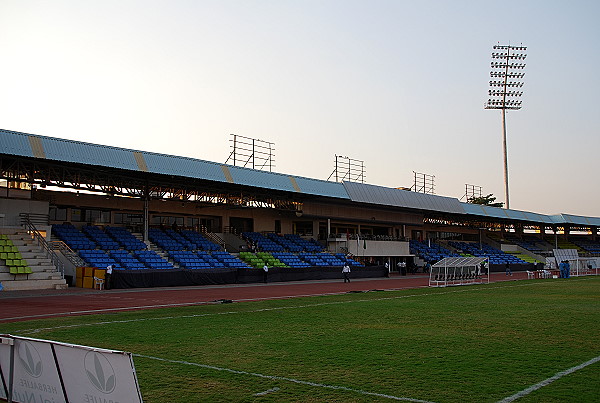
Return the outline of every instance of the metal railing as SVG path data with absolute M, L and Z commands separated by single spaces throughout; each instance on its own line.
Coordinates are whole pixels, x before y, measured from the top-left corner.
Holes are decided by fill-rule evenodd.
M 67 244 L 62 241 L 51 241 L 48 243 L 51 250 L 60 250 L 63 255 L 76 267 L 82 266 L 86 266 L 86 263 L 78 256 L 77 252 L 71 249 Z
M 29 219 L 23 215 L 21 216 L 22 224 L 26 230 L 44 251 L 46 255 L 46 257 L 50 259 L 52 264 L 56 267 L 57 271 L 62 275 L 60 277 L 64 279 L 65 271 L 64 263 L 60 259 L 56 253 L 50 248 L 49 244 L 46 240 L 40 233 L 35 226 Z
M 226 248 L 226 242 L 222 238 L 217 235 L 213 233 L 206 232 L 202 234 L 210 241 L 217 244 L 218 245 L 225 250 Z
M 31 213 L 21 213 L 19 214 L 21 225 L 25 225 L 26 221 L 34 225 L 38 225 L 49 226 L 49 214 Z

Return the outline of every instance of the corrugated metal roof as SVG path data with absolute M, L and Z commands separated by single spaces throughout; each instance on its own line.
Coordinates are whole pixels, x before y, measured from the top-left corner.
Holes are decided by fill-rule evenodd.
M 420 193 L 359 183 L 347 182 L 340 183 L 249 169 L 196 159 L 127 149 L 23 133 L 0 129 L 0 153 L 10 155 L 69 162 L 165 175 L 170 175 L 263 188 L 267 189 L 350 200 L 357 202 L 439 212 L 473 215 L 499 219 L 506 219 L 551 225 L 565 224 L 600 227 L 600 218 L 579 216 L 565 214 L 549 215 L 463 203 L 454 198 Z
M 231 173 L 234 183 L 237 184 L 258 187 L 291 192 L 296 192 L 289 178 L 289 176 L 275 173 L 250 169 L 232 166 L 229 169 Z
M 475 215 L 499 219 L 509 219 L 515 221 L 523 221 L 537 223 L 542 223 L 550 225 L 555 224 L 555 223 L 550 216 L 525 211 L 506 209 L 462 202 L 461 204 L 466 214 Z
M 277 190 L 301 193 L 309 195 L 315 195 L 346 199 L 350 199 L 341 183 L 331 182 L 270 172 L 255 170 L 241 167 L 229 166 L 230 171 L 233 179 L 233 183 L 244 185 L 267 188 Z
M 0 148 L 1 152 L 5 154 L 21 156 L 28 157 L 33 157 L 33 152 L 27 135 L 23 135 L 25 134 L 0 129 Z
M 574 225 L 585 226 L 593 226 L 600 227 L 600 218 L 595 217 L 591 217 L 579 216 L 567 214 L 561 214 L 556 218 L 561 217 L 562 222 Z
M 461 203 L 464 210 L 466 214 L 475 215 L 485 216 L 486 214 L 481 205 L 477 204 L 465 203 Z
M 552 221 L 548 216 L 536 213 L 530 212 L 524 212 L 525 218 L 526 216 L 527 221 L 534 222 L 539 222 L 548 224 L 552 224 Z
M 343 186 L 339 183 L 250 169 L 190 158 L 121 148 L 22 133 L 0 129 L 0 152 L 5 154 L 107 167 L 127 170 L 185 177 L 250 186 L 275 190 L 338 198 L 350 199 Z
M 46 159 L 102 166 L 130 170 L 138 170 L 138 166 L 133 151 L 129 150 L 77 142 L 59 139 L 47 138 L 42 138 L 41 141 Z
M 303 193 L 322 196 L 345 199 L 350 199 L 350 198 L 343 184 L 338 182 L 329 182 L 327 181 L 310 179 L 302 177 L 295 177 L 296 182 Z
M 190 178 L 203 179 L 221 182 L 227 182 L 226 178 L 221 168 L 220 164 L 184 157 L 177 157 L 168 155 L 145 152 L 141 152 L 146 162 L 148 168 L 148 172 L 159 174 L 188 177 Z
M 432 195 L 421 193 L 360 183 L 350 182 L 342 182 L 352 201 L 382 205 L 443 212 L 450 213 L 464 214 L 464 210 L 458 200 L 454 198 Z

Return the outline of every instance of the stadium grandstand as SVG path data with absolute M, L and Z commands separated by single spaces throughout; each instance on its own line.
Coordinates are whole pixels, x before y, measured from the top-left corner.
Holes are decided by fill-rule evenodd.
M 112 285 L 117 288 L 262 282 L 262 266 L 269 265 L 271 281 L 341 278 L 341 266 L 351 265 L 353 277 L 378 277 L 391 275 L 402 266 L 415 273 L 447 257 L 472 257 L 488 259 L 491 271 L 503 271 L 508 264 L 513 271 L 531 271 L 551 260 L 556 250 L 572 250 L 598 267 L 600 218 L 564 214 L 550 215 L 464 203 L 454 198 L 354 182 L 335 182 L 251 169 L 196 159 L 67 140 L 0 129 L 0 282 L 4 289 L 57 288 L 78 285 L 79 268 L 103 269 L 113 265 Z

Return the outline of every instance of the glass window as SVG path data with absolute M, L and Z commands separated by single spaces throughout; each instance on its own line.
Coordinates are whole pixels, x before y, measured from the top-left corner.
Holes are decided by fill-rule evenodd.
M 86 221 L 93 223 L 110 223 L 111 214 L 110 211 L 106 211 L 89 209 L 90 210 L 86 210 L 85 215 Z
M 49 219 L 52 221 L 61 221 L 63 222 L 67 220 L 67 209 L 65 208 L 60 207 L 52 206 L 49 211 Z
M 184 221 L 184 217 L 162 216 L 152 216 L 150 221 L 152 225 L 158 225 L 171 226 L 175 224 L 180 227 L 183 227 Z
M 312 236 L 313 234 L 313 225 L 312 221 L 297 221 L 293 222 L 294 233 L 298 235 Z
M 117 224 L 142 224 L 143 220 L 143 216 L 139 214 L 119 213 L 114 213 L 114 223 Z
M 84 217 L 84 212 L 82 209 L 76 208 L 72 208 L 71 211 L 71 221 L 75 222 L 79 222 L 83 221 Z

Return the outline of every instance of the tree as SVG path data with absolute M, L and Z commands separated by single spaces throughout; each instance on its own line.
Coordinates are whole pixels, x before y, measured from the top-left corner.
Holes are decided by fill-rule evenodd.
M 504 207 L 504 203 L 502 202 L 495 202 L 496 198 L 491 194 L 486 195 L 488 196 L 474 197 L 468 200 L 469 203 L 476 204 L 484 205 L 494 207 L 500 207 L 500 208 Z

